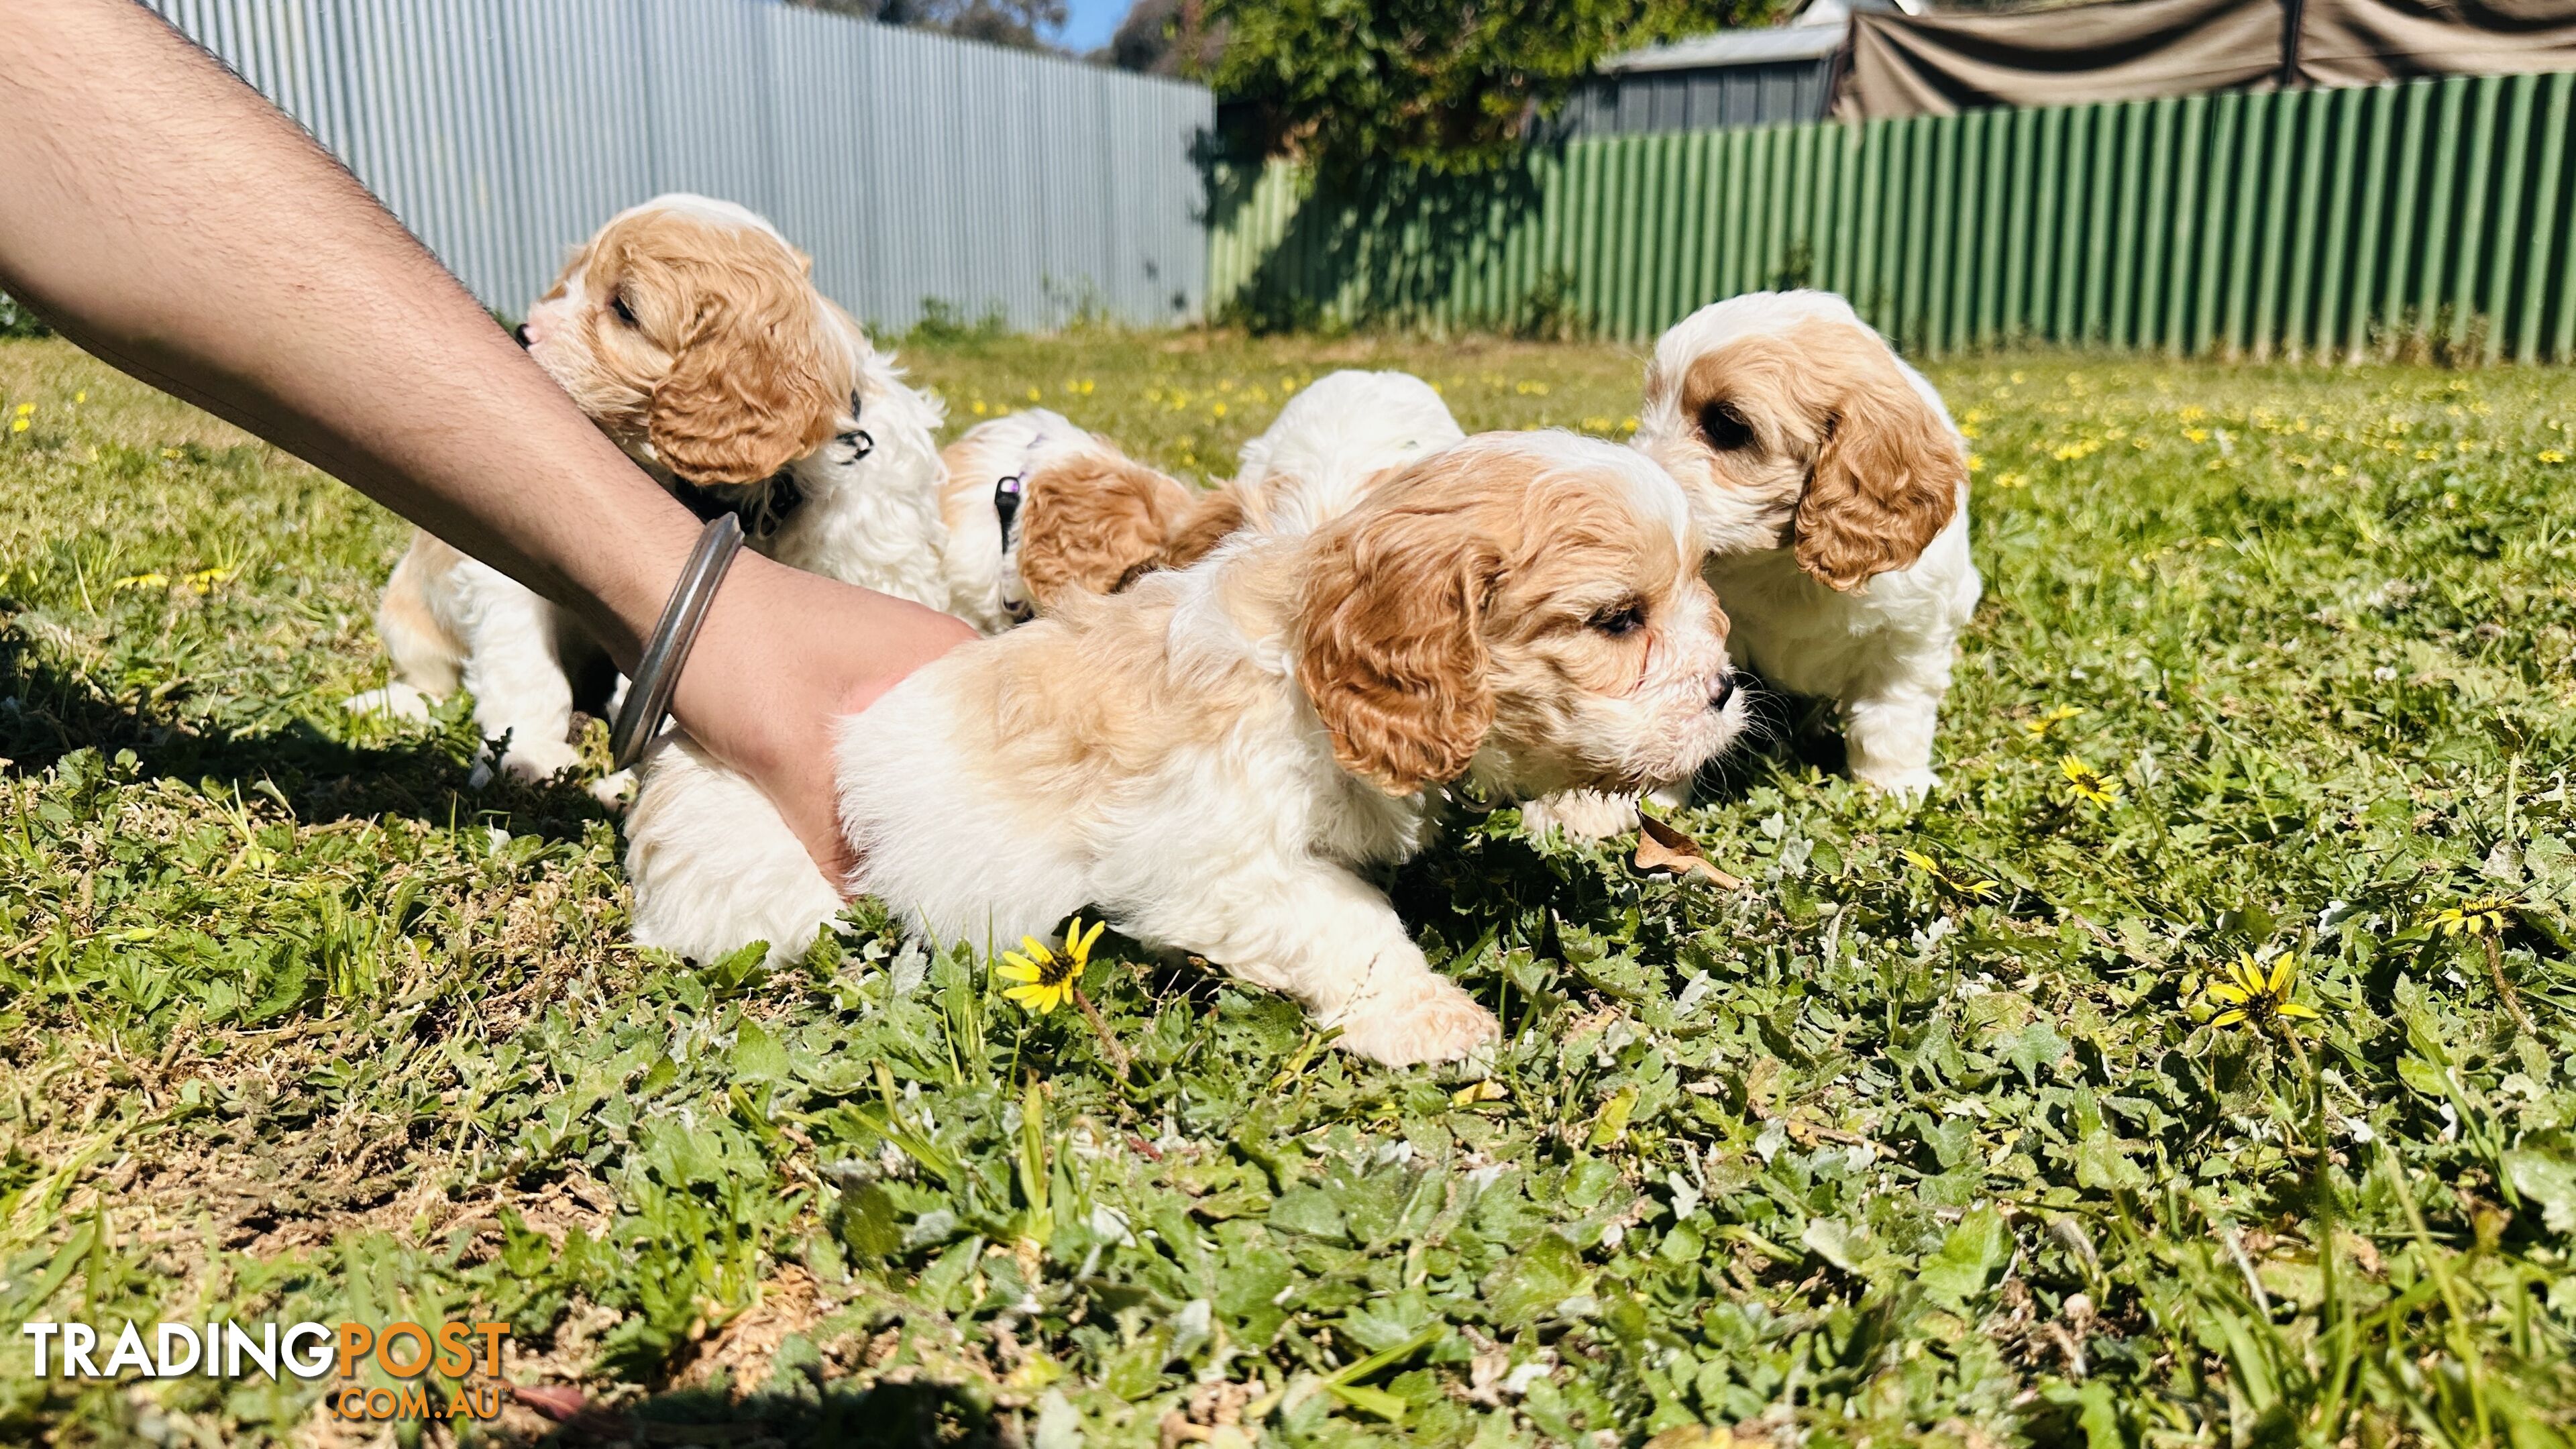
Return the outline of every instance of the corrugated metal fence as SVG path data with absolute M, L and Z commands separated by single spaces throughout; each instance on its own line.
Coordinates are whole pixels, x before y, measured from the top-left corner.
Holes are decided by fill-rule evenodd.
M 517 314 L 549 283 L 564 251 L 620 208 L 665 190 L 699 191 L 752 206 L 813 255 L 821 288 L 877 327 L 908 328 L 930 297 L 976 316 L 997 305 L 1017 328 L 1052 326 L 1085 307 L 1140 324 L 1194 318 L 1202 305 L 1206 255 L 1198 150 L 1214 119 L 1206 89 L 751 0 L 152 0 L 158 9 L 297 118 L 345 162 L 490 306 Z
M 1211 264 L 1210 307 L 1268 324 L 1393 323 L 1549 330 L 1564 321 L 1619 339 L 1645 339 L 1707 300 L 1776 285 L 1815 285 L 1843 292 L 1905 347 L 1926 354 L 2020 339 L 2230 355 L 2332 358 L 2417 346 L 2464 361 L 2576 359 L 2576 159 L 2569 156 L 2576 72 L 2266 94 L 2234 93 L 2049 109 L 1578 141 L 1537 153 L 1500 176 L 1387 183 L 1359 197 L 1316 196 L 1306 178 L 1284 167 L 1218 179 Z

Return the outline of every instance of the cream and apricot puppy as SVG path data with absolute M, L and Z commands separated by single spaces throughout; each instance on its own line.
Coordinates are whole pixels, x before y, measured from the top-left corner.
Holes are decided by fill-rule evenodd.
M 1705 572 L 1731 616 L 1736 654 L 1779 688 L 1837 701 L 1853 776 L 1908 799 L 1936 786 L 1932 747 L 1961 632 L 1973 615 L 1982 587 L 1969 552 L 1967 448 L 1936 391 L 1838 296 L 1814 290 L 1750 294 L 1705 307 L 1662 335 L 1649 368 L 1635 446 L 1682 483 L 1710 555 Z M 1548 801 L 1533 823 L 1597 837 L 1634 826 L 1634 812 L 1626 800 Z
M 1105 437 L 1085 431 L 1052 410 L 1030 409 L 975 426 L 946 449 L 942 515 L 948 531 L 947 572 L 953 611 L 987 634 L 1008 627 L 1077 593 L 1115 593 L 1148 569 L 1171 566 L 1173 541 L 1184 534 L 1209 496 L 1128 457 Z
M 1464 436 L 1433 388 L 1407 373 L 1344 371 L 1332 373 L 1294 396 L 1269 428 L 1243 446 L 1239 476 L 1212 489 L 1198 490 L 1130 459 L 1105 437 L 1085 432 L 1056 413 L 1036 408 L 976 426 L 944 453 L 949 479 L 942 506 L 951 541 L 947 557 L 954 610 L 987 633 L 1026 619 L 1073 592 L 1114 593 L 1151 569 L 1186 567 L 1240 528 L 1300 532 L 1351 507 L 1372 482 Z
M 1724 618 L 1698 569 L 1702 554 L 1680 486 L 1638 453 L 1563 433 L 1488 434 L 1432 454 L 1309 531 L 1239 532 L 1196 566 L 1147 574 L 1119 595 L 1078 597 L 1029 625 L 952 651 L 843 724 L 836 763 L 844 827 L 859 865 L 847 888 L 877 895 L 929 936 L 980 944 L 1047 932 L 1079 908 L 1154 946 L 1199 954 L 1247 981 L 1291 995 L 1357 1054 L 1388 1065 L 1454 1059 L 1497 1035 L 1493 1016 L 1429 966 L 1366 869 L 1410 856 L 1432 837 L 1448 783 L 1465 779 L 1506 798 L 1582 787 L 1622 791 L 1689 774 L 1729 744 L 1743 724 L 1729 687 Z M 762 938 L 800 952 L 842 901 L 756 789 L 675 737 L 651 761 L 628 829 L 637 939 L 705 958 Z
M 949 606 L 939 509 L 938 404 L 904 384 L 890 357 L 873 349 L 857 324 L 812 285 L 809 260 L 757 215 L 730 203 L 672 194 L 619 213 L 575 253 L 520 332 L 532 357 L 612 440 L 702 517 L 739 513 L 753 546 L 791 565 L 944 609 Z M 508 740 L 501 767 L 540 780 L 574 763 L 572 679 L 601 652 L 567 613 L 426 533 L 418 533 L 390 579 L 376 622 L 394 663 L 395 684 L 351 700 L 350 708 L 425 713 L 425 697 L 468 688 L 485 738 Z

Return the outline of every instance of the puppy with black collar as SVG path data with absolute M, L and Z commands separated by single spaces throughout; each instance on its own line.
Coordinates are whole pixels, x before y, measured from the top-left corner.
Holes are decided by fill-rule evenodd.
M 759 216 L 731 203 L 671 194 L 618 214 L 575 254 L 519 332 L 530 353 L 608 436 L 701 518 L 736 512 L 753 547 L 793 566 L 942 609 L 951 608 L 939 511 L 938 403 L 909 387 L 853 320 L 812 285 L 809 259 Z M 603 654 L 570 614 L 425 532 L 418 533 L 390 579 L 375 622 L 394 663 L 394 683 L 349 700 L 349 708 L 425 717 L 428 699 L 462 687 L 474 694 L 477 729 L 506 747 L 482 766 L 541 781 L 577 763 L 570 736 L 575 680 Z M 593 787 L 604 800 L 621 799 L 628 781 L 616 776 Z

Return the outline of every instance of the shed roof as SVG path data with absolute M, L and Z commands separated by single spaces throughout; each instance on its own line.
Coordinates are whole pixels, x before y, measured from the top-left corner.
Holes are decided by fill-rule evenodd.
M 1894 10 L 1913 15 L 1925 8 L 1922 0 L 1810 0 L 1788 23 L 1764 28 L 1721 32 L 1638 49 L 1610 57 L 1599 66 L 1604 74 L 1715 68 L 1818 59 L 1831 55 L 1843 42 L 1851 13 L 1856 10 Z

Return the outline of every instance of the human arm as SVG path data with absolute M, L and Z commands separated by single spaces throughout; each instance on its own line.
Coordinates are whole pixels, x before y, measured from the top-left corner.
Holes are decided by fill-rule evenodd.
M 13 49 L 0 90 L 0 286 L 95 355 L 296 454 L 576 613 L 622 666 L 631 669 L 699 530 L 695 519 L 629 463 L 415 240 L 290 120 L 132 0 L 0 0 L 0 27 Z M 673 712 L 708 750 L 760 783 L 819 861 L 837 865 L 843 848 L 833 819 L 829 725 L 972 632 L 945 615 L 744 554 L 725 583 L 679 683 Z

